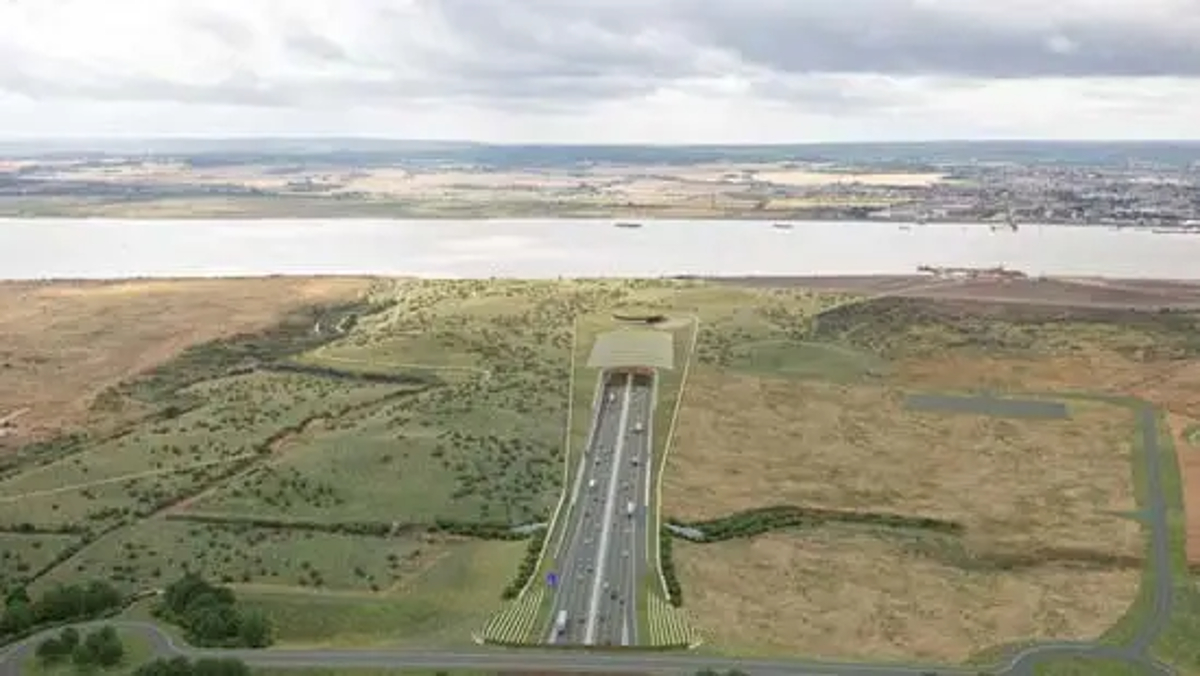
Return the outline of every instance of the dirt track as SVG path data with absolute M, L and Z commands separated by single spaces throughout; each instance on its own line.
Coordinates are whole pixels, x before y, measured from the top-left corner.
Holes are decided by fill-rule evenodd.
M 910 275 L 903 276 L 760 277 L 712 278 L 713 282 L 766 287 L 801 287 L 823 290 L 951 300 L 1055 306 L 1150 310 L 1166 308 L 1200 309 L 1200 283 L 1169 281 L 1080 279 L 1054 278 L 1005 280 L 938 280 L 928 276 Z

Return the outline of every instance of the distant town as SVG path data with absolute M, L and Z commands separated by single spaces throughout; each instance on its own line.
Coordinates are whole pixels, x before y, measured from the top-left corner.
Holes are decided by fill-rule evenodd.
M 907 225 L 942 222 L 987 224 L 995 228 L 1019 228 L 1022 223 L 1147 227 L 1164 232 L 1200 233 L 1200 143 L 960 143 L 721 147 L 635 147 L 503 146 L 354 139 L 341 142 L 266 139 L 229 141 L 163 140 L 74 147 L 51 143 L 0 143 L 0 217 L 244 218 L 367 217 L 434 218 L 696 218 L 787 220 L 881 220 Z

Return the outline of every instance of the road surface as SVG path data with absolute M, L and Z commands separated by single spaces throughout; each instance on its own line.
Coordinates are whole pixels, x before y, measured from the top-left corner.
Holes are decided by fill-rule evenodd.
M 652 404 L 652 378 L 606 371 L 589 442 L 580 461 L 569 504 L 562 546 L 555 550 L 553 569 L 557 579 L 549 625 L 546 629 L 546 643 L 561 644 L 630 646 L 639 644 L 637 607 L 642 581 L 648 570 L 647 548 L 650 436 L 648 426 Z

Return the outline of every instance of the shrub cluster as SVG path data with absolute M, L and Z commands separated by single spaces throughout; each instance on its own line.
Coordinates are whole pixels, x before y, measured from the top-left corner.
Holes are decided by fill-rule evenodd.
M 134 676 L 248 676 L 252 673 L 248 666 L 240 660 L 228 658 L 202 658 L 193 662 L 184 657 L 177 657 L 170 659 L 159 659 L 148 663 L 139 668 L 134 672 Z
M 513 530 L 511 526 L 505 523 L 491 522 L 463 522 L 444 519 L 436 519 L 431 531 L 491 540 L 517 540 L 524 539 L 528 534 Z
M 502 598 L 508 601 L 517 597 L 536 571 L 543 545 L 547 536 L 547 531 L 543 530 L 536 533 L 530 538 L 525 555 L 521 563 L 516 576 L 510 584 L 503 591 Z
M 96 667 L 107 668 L 115 666 L 121 662 L 125 655 L 125 649 L 115 629 L 110 626 L 103 626 L 82 638 L 77 629 L 65 628 L 58 636 L 45 639 L 37 646 L 36 655 L 44 665 L 57 665 L 69 659 L 74 665 L 82 670 L 89 670 Z
M 166 516 L 169 520 L 201 523 L 225 526 L 238 526 L 268 530 L 321 532 L 338 534 L 381 537 L 389 535 L 393 530 L 393 525 L 385 522 L 327 522 L 260 517 L 200 514 L 177 513 Z
M 660 557 L 663 575 L 667 588 L 668 600 L 672 605 L 677 607 L 682 606 L 683 600 L 681 586 L 679 582 L 673 558 L 672 545 L 672 534 L 664 526 L 660 531 Z
M 197 574 L 188 573 L 165 589 L 161 603 L 155 610 L 155 615 L 162 619 L 178 624 L 184 628 L 191 643 L 203 647 L 236 647 L 261 648 L 269 646 L 272 641 L 270 623 L 261 613 L 247 611 L 237 605 L 236 597 L 230 589 L 210 584 Z
M 844 511 L 784 505 L 751 510 L 712 520 L 678 525 L 703 531 L 705 542 L 713 542 L 745 537 L 750 537 L 774 530 L 803 525 L 819 525 L 829 523 L 850 523 L 864 525 L 923 530 L 949 534 L 959 534 L 965 529 L 960 523 L 927 517 L 917 517 L 885 513 Z

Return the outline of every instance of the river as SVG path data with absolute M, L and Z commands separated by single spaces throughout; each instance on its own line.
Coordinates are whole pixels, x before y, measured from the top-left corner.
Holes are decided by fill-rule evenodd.
M 1158 234 L 1143 230 L 1023 224 L 1018 232 L 992 232 L 987 226 L 934 224 L 903 229 L 895 224 L 860 222 L 796 222 L 789 231 L 761 221 L 701 221 L 647 220 L 641 229 L 617 229 L 607 220 L 526 220 L 412 221 L 375 219 L 317 220 L 258 220 L 0 219 L 0 279 L 252 276 L 275 274 L 369 274 L 475 278 L 506 277 L 712 275 L 829 275 L 914 273 L 918 265 L 967 266 L 1003 266 L 1036 275 L 1177 279 L 1200 279 L 1200 235 Z

